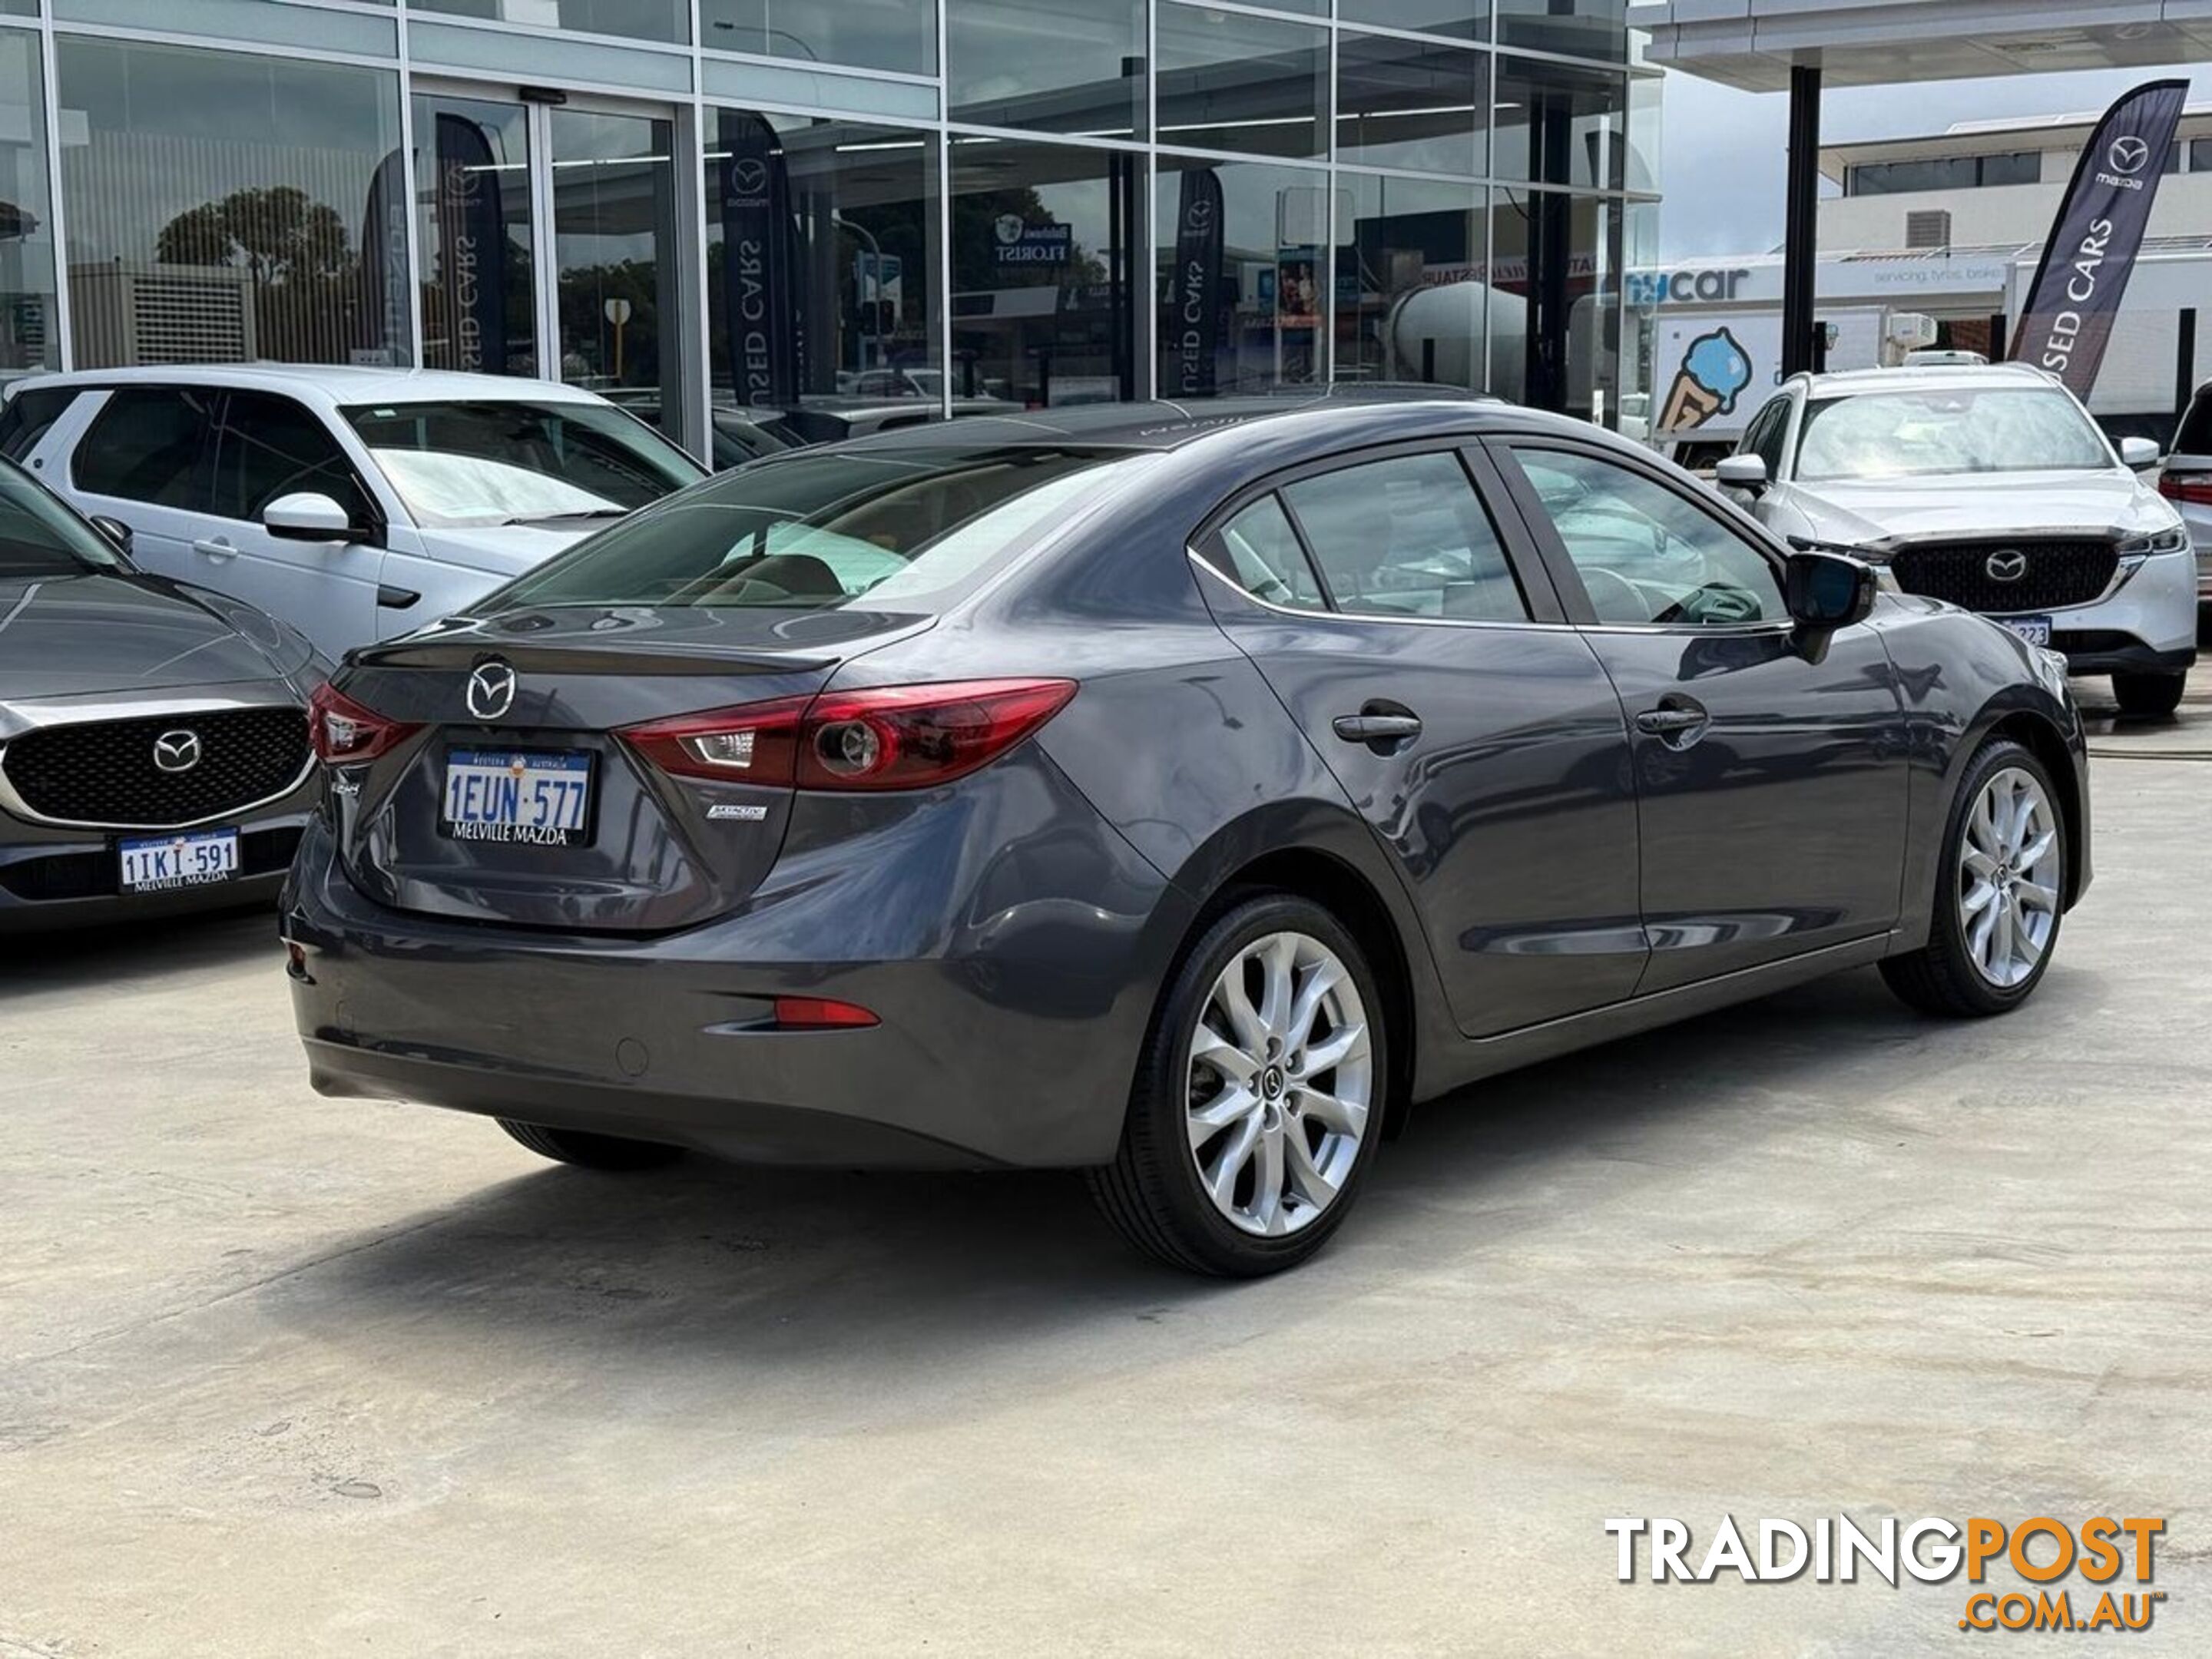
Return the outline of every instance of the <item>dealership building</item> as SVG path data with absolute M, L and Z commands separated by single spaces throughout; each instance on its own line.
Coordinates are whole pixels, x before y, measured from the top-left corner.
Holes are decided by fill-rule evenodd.
M 1623 269 L 1654 234 L 1657 71 L 1634 61 L 1625 0 L 0 0 L 0 372 L 254 359 L 425 366 L 555 377 L 611 392 L 696 446 L 714 405 L 866 397 L 995 398 L 1032 406 L 1387 379 L 1440 380 L 1603 419 L 1618 406 Z

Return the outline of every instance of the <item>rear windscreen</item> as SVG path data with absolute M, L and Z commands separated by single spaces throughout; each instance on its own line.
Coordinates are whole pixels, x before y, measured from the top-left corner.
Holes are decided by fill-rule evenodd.
M 2212 457 L 2212 391 L 2198 392 L 2191 404 L 2172 446 L 2174 454 L 2197 458 Z
M 804 451 L 740 469 L 617 525 L 481 602 L 475 612 L 561 605 L 833 609 L 865 599 L 869 608 L 916 609 L 1042 537 L 1125 472 L 1152 464 L 1157 458 L 1123 452 L 1006 447 L 987 450 Z

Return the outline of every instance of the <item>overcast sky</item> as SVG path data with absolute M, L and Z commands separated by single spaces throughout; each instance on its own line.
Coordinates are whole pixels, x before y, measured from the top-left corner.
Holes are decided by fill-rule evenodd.
M 1666 262 L 1770 251 L 1779 245 L 1784 234 L 1788 103 L 1787 94 L 1749 94 L 1670 71 L 1665 86 L 1662 160 L 1662 246 Z M 1933 134 L 1955 122 L 2100 110 L 2132 86 L 2175 70 L 2122 70 L 1916 84 L 1894 88 L 1831 90 L 1824 100 L 1823 140 L 1831 143 Z M 2193 70 L 2193 101 L 2212 101 L 2212 67 Z M 2023 228 L 2022 240 L 2038 238 L 2046 227 Z

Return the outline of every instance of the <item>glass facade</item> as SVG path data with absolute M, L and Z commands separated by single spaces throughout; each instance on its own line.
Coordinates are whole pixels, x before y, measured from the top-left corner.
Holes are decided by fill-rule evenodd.
M 0 380 L 44 368 L 257 360 L 399 365 L 560 379 L 601 392 L 703 453 L 765 408 L 820 420 L 893 404 L 916 417 L 1152 397 L 1199 398 L 1320 383 L 1420 381 L 1486 391 L 1632 428 L 1646 391 L 1620 275 L 1654 213 L 1658 78 L 1632 53 L 1624 0 L 0 0 Z

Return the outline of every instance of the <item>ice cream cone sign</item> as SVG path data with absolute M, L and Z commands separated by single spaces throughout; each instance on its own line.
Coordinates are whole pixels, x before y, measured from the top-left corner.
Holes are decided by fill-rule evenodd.
M 1694 430 L 1718 416 L 1731 415 L 1753 375 L 1749 355 L 1724 325 L 1692 341 L 1685 353 L 1662 407 L 1661 429 L 1673 434 Z

